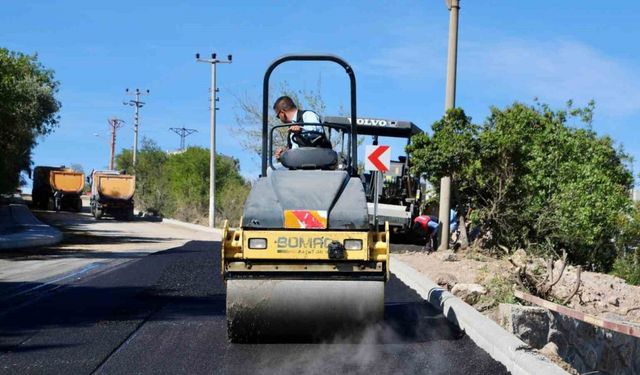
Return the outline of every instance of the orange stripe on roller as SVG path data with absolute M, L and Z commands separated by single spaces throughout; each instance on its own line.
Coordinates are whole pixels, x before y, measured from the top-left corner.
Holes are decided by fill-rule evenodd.
M 327 215 L 326 211 L 310 210 L 284 210 L 285 228 L 290 229 L 326 229 L 327 225 Z

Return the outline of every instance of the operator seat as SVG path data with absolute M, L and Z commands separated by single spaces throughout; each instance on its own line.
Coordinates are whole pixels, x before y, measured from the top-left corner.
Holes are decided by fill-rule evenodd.
M 335 169 L 338 163 L 338 153 L 332 149 L 316 147 L 298 147 L 300 148 L 290 149 L 282 153 L 279 160 L 282 165 L 290 170 L 295 170 L 302 169 L 306 170 L 313 169 L 330 170 Z

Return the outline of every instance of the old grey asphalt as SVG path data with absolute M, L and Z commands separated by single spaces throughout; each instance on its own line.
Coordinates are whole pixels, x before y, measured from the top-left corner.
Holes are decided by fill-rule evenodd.
M 180 247 L 133 260 L 104 272 L 71 283 L 42 296 L 33 296 L 34 301 L 17 308 L 9 301 L 0 301 L 0 373 L 5 374 L 134 374 L 247 374 L 340 374 L 345 373 L 368 374 L 506 374 L 505 368 L 493 360 L 467 337 L 459 332 L 410 289 L 395 278 L 388 283 L 386 297 L 386 314 L 384 323 L 361 332 L 318 343 L 229 344 L 226 339 L 225 288 L 219 276 L 219 241 L 191 241 Z M 19 287 L 35 287 L 36 283 Z M 13 288 L 17 285 L 0 285 Z

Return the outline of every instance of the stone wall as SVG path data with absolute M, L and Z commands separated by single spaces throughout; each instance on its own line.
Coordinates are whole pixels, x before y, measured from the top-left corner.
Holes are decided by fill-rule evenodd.
M 533 347 L 539 349 L 544 347 L 543 352 L 549 348 L 556 354 L 580 373 L 633 375 L 640 374 L 640 338 L 638 338 L 595 326 L 585 322 L 542 308 L 505 304 L 500 304 L 500 317 L 502 326 Z

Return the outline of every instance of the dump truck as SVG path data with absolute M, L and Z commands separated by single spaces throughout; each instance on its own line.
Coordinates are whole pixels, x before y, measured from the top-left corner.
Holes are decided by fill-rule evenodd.
M 334 55 L 286 55 L 275 60 L 266 71 L 263 83 L 262 163 L 261 175 L 253 185 L 244 207 L 243 216 L 239 228 L 231 228 L 226 221 L 223 228 L 221 273 L 227 289 L 226 298 L 227 333 L 231 342 L 262 341 L 284 339 L 314 339 L 340 334 L 347 330 L 356 329 L 383 319 L 385 282 L 389 279 L 389 231 L 387 225 L 380 231 L 369 223 L 365 192 L 357 171 L 356 89 L 353 69 L 346 61 Z M 276 168 L 273 163 L 274 131 L 290 125 L 268 126 L 269 79 L 276 66 L 289 61 L 326 61 L 336 63 L 344 68 L 350 80 L 350 101 L 352 125 L 325 123 L 320 124 L 329 134 L 309 131 L 306 145 L 284 151 L 279 158 L 280 166 Z M 336 132 L 344 141 L 332 148 L 316 147 L 327 143 L 323 136 L 331 139 L 331 132 Z M 303 123 L 302 138 L 307 133 Z
M 91 186 L 92 186 L 90 203 L 92 215 L 98 220 L 107 215 L 120 220 L 128 220 L 133 217 L 134 203 L 133 197 L 135 190 L 135 176 L 127 175 L 118 171 L 93 171 L 91 179 Z
M 47 209 L 51 208 L 57 211 L 64 210 L 74 210 L 78 212 L 82 209 L 81 195 L 84 188 L 84 184 L 85 178 L 84 174 L 65 167 L 38 166 L 34 168 L 33 179 L 32 201 L 34 206 L 41 209 Z
M 380 179 L 375 175 L 382 172 L 366 172 L 361 175 L 367 198 L 370 223 L 374 223 L 375 182 L 378 181 L 378 223 L 388 222 L 392 232 L 401 236 L 410 237 L 413 226 L 413 219 L 420 214 L 424 189 L 418 176 L 411 174 L 410 169 L 410 160 L 408 155 L 399 155 L 397 160 L 391 160 L 389 170 L 383 173 Z M 361 117 L 357 120 L 358 135 L 372 136 L 372 144 L 377 145 L 381 138 L 393 138 L 406 140 L 406 145 L 410 145 L 412 136 L 423 133 L 422 129 L 412 122 L 408 121 L 377 118 Z M 342 116 L 327 116 L 324 121 L 343 124 L 350 124 L 352 119 Z

